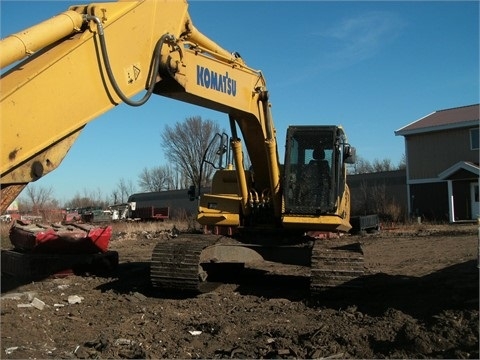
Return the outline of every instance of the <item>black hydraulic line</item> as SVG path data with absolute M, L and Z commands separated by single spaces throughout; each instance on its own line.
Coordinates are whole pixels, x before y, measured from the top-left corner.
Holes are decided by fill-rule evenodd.
M 159 71 L 161 50 L 165 43 L 174 41 L 173 35 L 165 34 L 158 40 L 155 46 L 152 60 L 152 64 L 148 83 L 147 84 L 147 92 L 141 99 L 137 101 L 129 99 L 121 90 L 113 74 L 107 50 L 103 26 L 100 19 L 95 16 L 86 15 L 85 20 L 92 20 L 97 24 L 102 56 L 108 78 L 118 97 L 126 104 L 132 106 L 140 106 L 146 103 L 149 99 L 153 92 L 155 84 L 155 78 Z

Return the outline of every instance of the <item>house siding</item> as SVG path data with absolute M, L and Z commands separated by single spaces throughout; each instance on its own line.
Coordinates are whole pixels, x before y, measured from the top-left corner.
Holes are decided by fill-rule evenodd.
M 463 128 L 436 132 L 405 136 L 407 152 L 408 154 L 409 180 L 428 179 L 435 178 L 443 171 L 456 163 L 461 159 L 467 161 L 478 163 L 479 150 L 470 150 L 470 128 Z
M 436 111 L 396 131 L 396 135 L 401 135 L 405 137 L 405 146 L 407 161 L 407 170 L 408 208 L 411 216 L 421 216 L 431 220 L 454 222 L 460 220 L 475 220 L 476 214 L 472 210 L 473 202 L 472 183 L 478 182 L 479 172 L 479 149 L 472 149 L 471 130 L 479 128 L 480 104 L 475 104 Z

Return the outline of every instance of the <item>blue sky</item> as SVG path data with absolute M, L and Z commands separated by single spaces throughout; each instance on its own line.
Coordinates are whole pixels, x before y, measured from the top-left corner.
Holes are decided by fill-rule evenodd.
M 285 130 L 288 125 L 311 124 L 340 124 L 344 126 L 350 143 L 357 148 L 358 155 L 370 161 L 388 158 L 396 165 L 404 153 L 404 139 L 394 135 L 394 131 L 436 110 L 479 103 L 479 1 L 371 1 L 207 1 L 193 0 L 188 7 L 193 23 L 199 30 L 229 51 L 238 51 L 249 66 L 262 71 L 266 78 L 277 132 L 280 156 L 283 162 Z M 165 126 L 194 115 L 213 120 L 228 130 L 227 115 L 176 101 L 154 96 L 147 104 L 139 108 L 121 105 L 89 123 L 58 169 L 36 182 L 35 186 L 52 187 L 54 196 L 61 202 L 67 201 L 77 194 L 100 192 L 106 198 L 116 188 L 120 179 L 131 180 L 136 184 L 141 170 L 167 164 L 160 143 L 160 137 Z M 1 0 L 1 37 L 35 24 L 67 9 L 70 5 L 88 3 L 81 1 L 9 1 Z

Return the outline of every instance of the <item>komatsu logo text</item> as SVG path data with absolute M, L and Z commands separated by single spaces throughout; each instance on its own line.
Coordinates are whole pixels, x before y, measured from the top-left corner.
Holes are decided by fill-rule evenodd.
M 230 78 L 228 72 L 225 72 L 225 74 L 220 74 L 216 72 L 212 71 L 207 68 L 197 65 L 197 85 L 199 85 L 206 88 L 215 90 L 229 95 L 236 96 L 236 80 Z

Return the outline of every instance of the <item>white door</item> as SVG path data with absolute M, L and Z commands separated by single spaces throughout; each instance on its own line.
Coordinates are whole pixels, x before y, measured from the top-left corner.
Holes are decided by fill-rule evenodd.
M 472 219 L 476 219 L 479 217 L 480 213 L 479 191 L 479 184 L 477 181 L 476 183 L 472 183 L 470 184 L 471 202 L 471 207 Z

